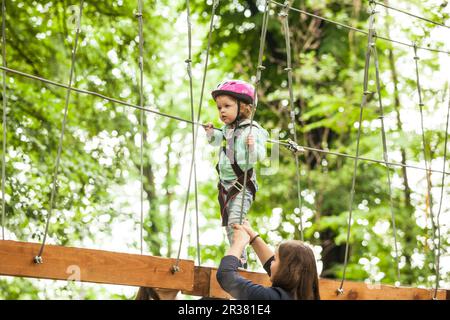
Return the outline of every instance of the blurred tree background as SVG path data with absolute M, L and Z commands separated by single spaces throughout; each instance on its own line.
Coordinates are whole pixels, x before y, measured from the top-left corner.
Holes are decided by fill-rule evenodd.
M 48 243 L 130 252 L 140 252 L 140 141 L 144 138 L 144 251 L 151 255 L 177 257 L 192 147 L 191 126 L 146 112 L 144 136 L 140 132 L 140 111 L 72 91 L 58 179 L 58 190 L 50 226 Z M 254 118 L 277 139 L 291 138 L 295 129 L 301 145 L 355 155 L 358 125 L 362 125 L 361 156 L 381 160 L 383 153 L 377 95 L 371 95 L 362 124 L 358 124 L 359 108 L 362 97 L 366 36 L 293 11 L 289 13 L 293 66 L 296 128 L 290 126 L 286 65 L 286 48 L 279 7 L 271 3 L 258 108 Z M 300 239 L 300 218 L 303 222 L 306 241 L 314 247 L 322 277 L 338 278 L 342 276 L 348 218 L 348 208 L 354 161 L 350 159 L 308 150 L 301 157 L 302 211 L 298 207 L 294 158 L 289 150 L 280 149 L 279 164 L 264 162 L 261 167 L 276 169 L 271 175 L 258 173 L 259 191 L 249 215 L 250 222 L 270 244 L 275 245 L 284 239 Z M 37 242 L 42 240 L 49 205 L 52 179 L 67 90 L 7 73 L 6 224 L 6 239 Z M 139 49 L 137 1 L 114 0 L 109 2 L 85 1 L 75 67 L 74 86 L 139 105 Z M 56 1 L 7 0 L 6 5 L 6 62 L 8 67 L 62 83 L 68 83 L 79 1 Z M 190 120 L 189 83 L 184 60 L 188 57 L 185 1 L 144 1 L 144 105 L 159 111 Z M 357 173 L 347 279 L 378 283 L 394 284 L 397 280 L 386 166 L 360 160 Z M 432 197 L 428 200 L 425 171 L 395 167 L 391 171 L 402 285 L 432 287 L 435 281 L 434 256 L 436 245 L 433 229 L 437 222 L 429 213 L 437 214 L 441 189 L 441 174 L 432 173 Z M 216 14 L 201 122 L 213 121 L 220 128 L 215 105 L 208 93 L 225 77 L 253 81 L 256 71 L 260 32 L 265 1 L 220 0 Z M 377 40 L 390 160 L 424 167 L 419 108 L 412 48 Z M 449 60 L 448 55 L 419 50 L 419 65 L 423 92 L 426 145 L 433 169 L 441 170 L 443 165 Z M 197 158 L 201 260 L 204 265 L 218 265 L 228 245 L 220 224 L 214 167 L 218 151 L 206 145 L 201 129 Z M 133 299 L 136 288 L 0 277 L 0 299 Z M 378 5 L 376 23 L 377 34 L 446 51 L 447 29 L 386 10 Z M 368 25 L 368 0 L 290 1 L 294 7 L 365 30 Z M 212 1 L 192 0 L 194 104 L 198 110 Z M 396 1 L 395 6 L 440 22 L 448 21 L 450 10 L 445 0 Z M 441 287 L 449 288 L 450 278 L 448 183 L 447 178 L 441 215 Z M 194 197 L 191 191 L 182 257 L 195 259 L 197 254 Z M 376 92 L 374 67 L 370 71 L 370 90 Z M 251 269 L 260 270 L 255 255 L 251 254 Z M 268 145 L 268 151 L 274 153 L 273 145 Z

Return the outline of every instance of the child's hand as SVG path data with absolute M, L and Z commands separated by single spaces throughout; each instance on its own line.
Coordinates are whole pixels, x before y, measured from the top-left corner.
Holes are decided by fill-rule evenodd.
M 249 148 L 249 150 L 253 150 L 254 148 L 255 143 L 255 139 L 254 139 L 253 135 L 249 134 L 247 138 L 247 144 Z
M 203 125 L 203 127 L 205 130 L 208 136 L 212 135 L 214 130 L 213 128 L 213 124 L 210 122 L 205 125 Z

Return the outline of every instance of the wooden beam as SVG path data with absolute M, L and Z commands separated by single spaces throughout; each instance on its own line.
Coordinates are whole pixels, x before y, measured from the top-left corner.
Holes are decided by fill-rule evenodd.
M 185 294 L 206 297 L 229 299 L 229 295 L 222 290 L 216 279 L 217 268 L 205 267 L 194 267 L 194 262 L 189 260 L 179 260 L 180 271 L 172 275 L 171 269 L 176 260 L 174 259 L 96 250 L 46 245 L 43 257 L 45 263 L 37 265 L 32 260 L 39 250 L 41 244 L 0 240 L 0 275 L 27 277 L 61 280 L 70 280 L 99 283 L 158 288 L 159 292 L 169 298 L 176 295 L 178 289 Z M 403 300 L 433 299 L 434 290 L 417 288 L 397 287 L 386 285 L 369 285 L 361 282 L 345 281 L 344 286 L 344 294 L 339 296 L 335 293 L 341 281 L 326 279 L 320 279 L 320 295 L 323 300 Z M 239 271 L 242 276 L 258 284 L 270 287 L 271 283 L 267 274 L 247 271 Z M 436 297 L 440 300 L 450 299 L 450 290 L 440 289 Z
M 434 296 L 434 289 L 430 289 L 407 287 L 397 287 L 389 285 L 372 284 L 368 284 L 361 282 L 349 281 L 345 281 L 343 287 L 344 291 L 344 295 L 337 295 L 336 292 L 340 285 L 340 281 L 328 279 L 320 279 L 320 290 L 321 298 L 325 300 L 431 300 Z M 437 299 L 442 300 L 447 300 L 447 290 L 440 289 L 437 294 Z
M 205 297 L 210 297 L 210 286 L 211 272 L 211 268 L 207 267 L 202 267 L 196 266 L 194 269 L 194 286 L 192 290 L 183 290 L 182 293 L 188 295 L 198 296 Z
M 434 295 L 434 289 L 428 289 L 405 287 L 398 287 L 387 285 L 371 285 L 361 282 L 345 281 L 343 286 L 344 294 L 336 295 L 341 281 L 321 278 L 319 282 L 320 295 L 322 300 L 431 300 Z M 229 294 L 222 290 L 216 279 L 217 269 L 212 267 L 211 273 L 210 296 L 217 298 L 230 298 Z M 270 280 L 267 274 L 253 272 L 239 271 L 240 275 L 252 281 L 252 282 L 266 286 L 271 286 Z M 436 299 L 443 300 L 449 299 L 449 294 L 450 290 L 439 289 Z
M 175 259 L 171 259 L 151 256 L 103 251 L 101 250 L 83 249 L 50 245 L 46 245 L 43 254 L 43 264 L 34 264 L 33 259 L 39 251 L 41 244 L 11 241 L 0 241 L 0 275 L 27 277 L 61 280 L 72 280 L 85 282 L 161 288 L 167 289 L 192 290 L 194 282 L 194 261 L 180 260 L 179 265 L 180 271 L 172 275 L 171 268 L 175 263 Z

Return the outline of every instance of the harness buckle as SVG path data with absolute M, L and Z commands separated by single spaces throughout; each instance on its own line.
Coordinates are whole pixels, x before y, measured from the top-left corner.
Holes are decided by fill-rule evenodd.
M 243 190 L 243 186 L 238 180 L 237 178 L 233 183 L 232 182 L 231 188 L 234 187 L 240 192 Z

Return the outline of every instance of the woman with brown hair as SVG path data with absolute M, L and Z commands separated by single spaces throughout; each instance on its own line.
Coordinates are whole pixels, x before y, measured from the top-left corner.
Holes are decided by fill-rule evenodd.
M 234 224 L 233 244 L 222 259 L 217 274 L 217 279 L 221 287 L 232 296 L 237 299 L 262 300 L 320 300 L 317 269 L 313 250 L 300 241 L 292 240 L 281 243 L 276 250 L 275 254 L 256 232 L 252 230 L 247 221 L 242 225 Z M 243 250 L 247 244 L 251 245 L 255 251 L 264 268 L 270 277 L 272 284 L 271 288 L 256 284 L 242 277 L 238 274 L 239 258 Z

